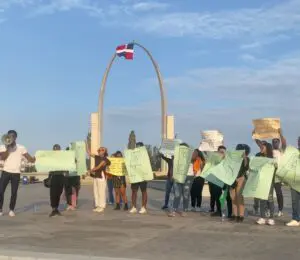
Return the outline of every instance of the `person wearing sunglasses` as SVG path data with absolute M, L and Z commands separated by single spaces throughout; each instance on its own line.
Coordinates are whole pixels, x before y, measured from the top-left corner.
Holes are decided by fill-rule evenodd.
M 93 211 L 99 213 L 103 212 L 106 207 L 106 190 L 107 186 L 106 175 L 106 169 L 110 164 L 110 162 L 107 157 L 108 157 L 108 153 L 107 148 L 103 147 L 100 147 L 97 152 L 99 153 L 96 155 L 90 153 L 89 149 L 87 149 L 89 156 L 95 158 L 95 167 L 88 172 L 88 176 L 89 175 L 94 178 L 93 185 L 94 198 L 95 202 L 95 207 Z

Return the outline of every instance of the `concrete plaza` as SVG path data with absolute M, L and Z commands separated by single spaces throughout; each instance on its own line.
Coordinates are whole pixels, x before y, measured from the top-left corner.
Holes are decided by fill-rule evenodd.
M 299 259 L 300 253 L 299 245 L 300 239 L 300 228 L 289 228 L 284 226 L 284 222 L 290 219 L 290 199 L 288 189 L 284 189 L 286 210 L 284 218 L 276 219 L 276 227 L 254 225 L 255 217 L 249 215 L 243 224 L 233 224 L 218 218 L 212 218 L 206 212 L 189 213 L 187 217 L 168 218 L 165 212 L 160 210 L 164 195 L 161 182 L 155 182 L 150 185 L 155 189 L 149 189 L 149 215 L 131 215 L 126 212 L 115 212 L 112 206 L 108 206 L 104 214 L 97 214 L 92 212 L 93 205 L 92 186 L 83 184 L 80 195 L 79 208 L 76 212 L 64 212 L 62 217 L 52 218 L 47 217 L 50 211 L 49 202 L 49 191 L 40 184 L 33 184 L 20 187 L 16 215 L 14 219 L 7 216 L 7 214 L 0 218 L 0 259 L 119 259 L 182 259 L 201 259 L 205 260 L 222 259 L 242 259 L 246 260 L 255 259 Z M 7 209 L 10 192 L 7 188 L 4 209 Z M 208 197 L 203 202 L 208 210 Z M 248 208 L 251 208 L 252 201 L 248 200 Z

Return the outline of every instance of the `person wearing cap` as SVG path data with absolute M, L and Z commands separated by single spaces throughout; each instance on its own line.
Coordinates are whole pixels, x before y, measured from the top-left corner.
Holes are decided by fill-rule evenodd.
M 19 183 L 20 181 L 21 171 L 21 167 L 23 158 L 25 158 L 28 162 L 33 163 L 35 162 L 35 158 L 30 155 L 27 151 L 25 147 L 16 143 L 17 138 L 18 134 L 15 130 L 9 130 L 7 134 L 13 142 L 9 145 L 5 146 L 6 145 L 0 145 L 0 160 L 4 161 L 3 169 L 0 180 L 0 216 L 4 215 L 3 214 L 3 210 L 4 196 L 7 186 L 11 181 L 11 198 L 9 208 L 10 209 L 9 214 L 10 218 L 15 216 L 14 210 L 16 205 Z

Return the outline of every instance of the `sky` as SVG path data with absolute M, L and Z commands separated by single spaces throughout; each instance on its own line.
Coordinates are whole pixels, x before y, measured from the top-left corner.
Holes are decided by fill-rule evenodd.
M 246 143 L 252 146 L 252 119 L 264 117 L 281 117 L 282 131 L 290 145 L 295 145 L 300 132 L 299 114 L 300 110 L 300 40 L 300 0 L 254 0 L 250 1 L 230 0 L 224 1 L 192 0 L 25 0 L 0 0 L 0 106 L 1 110 L 0 135 L 13 128 L 19 132 L 19 143 L 25 145 L 32 154 L 37 150 L 51 149 L 53 144 L 58 143 L 64 147 L 73 141 L 85 139 L 89 126 L 90 113 L 97 111 L 98 97 L 103 74 L 117 46 L 134 40 L 149 49 L 160 68 L 166 90 L 168 115 L 175 115 L 175 131 L 181 139 L 195 147 L 199 144 L 202 130 L 217 129 L 223 132 L 226 146 L 232 147 L 238 143 Z M 138 141 L 154 145 L 160 145 L 160 93 L 155 71 L 148 57 L 140 48 L 136 47 L 134 60 L 130 62 L 119 57 L 114 64 L 108 78 L 104 106 L 104 144 L 111 152 L 126 147 L 130 130 L 135 130 Z

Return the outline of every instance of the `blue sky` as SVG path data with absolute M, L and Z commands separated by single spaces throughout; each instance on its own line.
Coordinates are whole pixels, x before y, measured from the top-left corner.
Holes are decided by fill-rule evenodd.
M 32 152 L 38 149 L 50 149 L 55 142 L 65 146 L 71 141 L 84 139 L 88 131 L 90 113 L 97 110 L 98 94 L 103 73 L 117 45 L 136 40 L 149 49 L 160 66 L 167 91 L 168 113 L 176 116 L 176 131 L 183 140 L 195 146 L 200 142 L 200 130 L 219 129 L 224 133 L 226 145 L 232 146 L 240 142 L 251 143 L 252 119 L 263 117 L 281 117 L 283 131 L 289 143 L 295 145 L 299 134 L 300 68 L 300 0 L 282 1 L 276 0 L 228 1 L 186 0 L 153 1 L 140 0 L 0 0 L 0 58 L 1 118 L 0 134 L 12 128 L 19 132 L 19 142 L 25 145 Z M 138 140 L 153 144 L 160 144 L 160 99 L 158 83 L 151 63 L 142 51 L 137 48 L 134 61 L 117 60 L 109 76 L 105 98 L 104 123 L 104 143 L 112 151 L 123 148 L 126 144 L 130 130 L 135 129 Z

